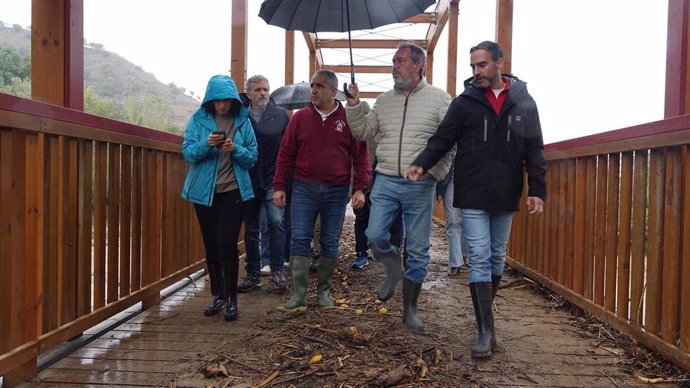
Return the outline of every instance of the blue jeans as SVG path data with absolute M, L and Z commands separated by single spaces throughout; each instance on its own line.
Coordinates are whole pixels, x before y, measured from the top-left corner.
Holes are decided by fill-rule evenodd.
M 467 255 L 467 243 L 462 233 L 462 229 L 460 213 L 459 209 L 453 207 L 454 188 L 454 179 L 452 176 L 443 195 L 443 202 L 445 217 L 445 230 L 448 241 L 448 253 L 449 251 L 448 264 L 449 267 L 460 267 L 464 264 L 463 256 Z
M 248 274 L 260 275 L 261 261 L 260 235 L 261 229 L 261 209 L 265 211 L 268 227 L 270 265 L 272 271 L 282 271 L 285 259 L 283 252 L 284 231 L 283 216 L 283 210 L 274 206 L 272 199 L 274 190 L 270 187 L 263 189 L 255 189 L 255 198 L 248 202 L 245 218 L 245 234 L 246 264 L 245 269 Z
M 463 208 L 461 211 L 463 231 L 467 241 L 469 250 L 469 283 L 492 282 L 491 276 L 502 276 L 506 255 L 506 248 L 510 235 L 513 212 L 491 212 L 484 210 Z
M 298 181 L 294 181 L 292 191 L 291 206 L 291 221 L 292 237 L 291 256 L 298 256 L 311 257 L 311 242 L 314 236 L 314 223 L 317 215 L 320 215 L 321 226 L 319 239 L 321 247 L 321 257 L 337 261 L 339 257 L 339 242 L 347 204 L 349 191 L 349 186 L 336 186 Z
M 261 267 L 266 266 L 270 266 L 271 261 L 270 256 L 269 248 L 270 234 L 266 217 L 266 213 L 262 207 L 260 215 L 260 227 L 261 233 L 260 241 L 261 263 Z
M 366 233 L 371 251 L 376 260 L 391 260 L 399 258 L 399 250 L 390 243 L 390 228 L 401 209 L 406 239 L 405 247 L 408 254 L 405 278 L 414 283 L 423 283 L 427 274 L 427 267 L 430 260 L 429 252 L 432 214 L 435 192 L 435 180 L 427 175 L 418 181 L 412 181 L 401 178 L 377 173 L 371 196 L 371 205 L 369 223 Z

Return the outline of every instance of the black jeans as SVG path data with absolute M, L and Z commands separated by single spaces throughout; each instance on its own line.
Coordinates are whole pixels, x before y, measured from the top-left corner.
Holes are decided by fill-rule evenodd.
M 239 190 L 233 190 L 225 193 L 215 193 L 214 200 L 210 207 L 197 204 L 194 205 L 196 213 L 200 226 L 206 253 L 206 262 L 211 265 L 230 264 L 239 265 L 239 256 L 237 247 L 240 229 L 243 221 L 246 204 L 242 202 Z

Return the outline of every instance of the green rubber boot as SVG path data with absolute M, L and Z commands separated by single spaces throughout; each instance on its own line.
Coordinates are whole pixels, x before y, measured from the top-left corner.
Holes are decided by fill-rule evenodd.
M 302 256 L 293 256 L 290 258 L 292 274 L 292 294 L 289 300 L 276 308 L 280 311 L 289 312 L 303 311 L 307 311 L 306 294 L 309 270 L 309 258 Z
M 318 272 L 317 294 L 319 303 L 321 307 L 329 307 L 334 305 L 334 303 L 330 296 L 330 291 L 332 280 L 335 270 L 337 267 L 337 261 L 329 258 L 321 257 L 319 261 Z
M 403 279 L 403 304 L 404 308 L 403 317 L 403 321 L 410 330 L 417 331 L 424 331 L 423 323 L 422 323 L 417 314 L 417 309 L 418 299 L 421 289 L 421 283 L 415 283 L 407 279 Z
M 398 282 L 401 280 L 404 274 L 400 256 L 392 258 L 383 259 L 379 261 L 384 265 L 386 272 L 386 278 L 378 290 L 378 298 L 382 301 L 388 301 L 393 295 Z

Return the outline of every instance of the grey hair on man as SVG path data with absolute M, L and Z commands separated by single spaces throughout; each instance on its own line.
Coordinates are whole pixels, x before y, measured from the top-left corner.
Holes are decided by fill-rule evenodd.
M 420 63 L 421 65 L 419 72 L 420 77 L 423 77 L 424 70 L 426 65 L 426 51 L 421 47 L 411 42 L 401 42 L 397 48 L 398 50 L 403 49 L 409 49 L 411 54 L 411 58 L 414 63 Z
M 251 90 L 250 89 L 252 84 L 255 83 L 261 82 L 263 81 L 270 85 L 269 81 L 268 80 L 265 76 L 259 74 L 251 77 L 246 80 L 245 85 L 245 91 Z
M 321 70 L 317 70 L 314 74 L 315 77 L 321 75 L 326 75 L 327 79 L 327 86 L 333 89 L 338 89 L 338 81 L 336 73 L 328 69 L 319 69 Z

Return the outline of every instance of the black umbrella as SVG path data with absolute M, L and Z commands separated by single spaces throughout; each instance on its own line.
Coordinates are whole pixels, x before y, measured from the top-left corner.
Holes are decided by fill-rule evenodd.
M 296 30 L 306 32 L 347 32 L 349 45 L 351 82 L 355 83 L 350 30 L 373 29 L 384 25 L 401 22 L 410 17 L 422 13 L 430 6 L 434 4 L 435 0 L 264 0 L 260 9 L 259 16 L 269 24 L 281 27 L 288 30 Z
M 299 109 L 307 106 L 311 99 L 311 91 L 310 84 L 305 82 L 301 82 L 282 86 L 273 91 L 270 96 L 278 106 L 282 107 L 289 110 Z M 344 95 L 341 91 L 337 91 L 336 98 L 341 101 L 345 99 Z

